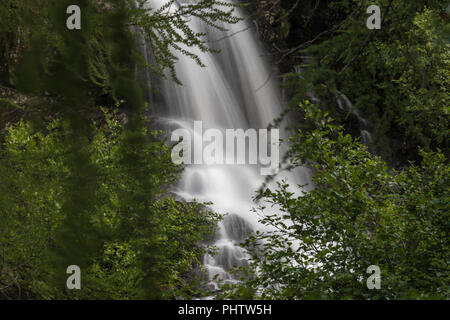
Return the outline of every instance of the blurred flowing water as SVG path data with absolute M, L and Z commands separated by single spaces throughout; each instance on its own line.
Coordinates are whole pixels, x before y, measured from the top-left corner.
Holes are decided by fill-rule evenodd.
M 265 52 L 258 42 L 254 30 L 250 28 L 247 21 L 225 26 L 228 31 L 224 32 L 211 28 L 195 18 L 190 17 L 189 25 L 196 32 L 205 32 L 212 47 L 220 50 L 220 53 L 204 53 L 194 48 L 186 48 L 199 56 L 207 68 L 201 68 L 190 57 L 178 55 L 179 59 L 176 65 L 176 72 L 183 85 L 179 86 L 172 81 L 148 78 L 151 87 L 159 89 L 160 95 L 156 100 L 157 116 L 169 130 L 184 128 L 193 133 L 193 122 L 199 120 L 203 121 L 203 130 L 213 128 L 221 130 L 241 128 L 245 130 L 249 128 L 264 129 L 281 114 L 283 103 L 278 85 L 267 62 L 263 59 Z M 204 256 L 204 265 L 207 271 L 211 286 L 217 286 L 212 279 L 216 276 L 225 281 L 233 282 L 235 277 L 228 272 L 233 267 L 247 265 L 247 253 L 237 244 L 256 230 L 265 231 L 264 227 L 258 223 L 258 215 L 251 210 L 256 204 L 251 200 L 266 178 L 261 175 L 258 165 L 188 165 L 174 193 L 185 199 L 212 202 L 211 209 L 225 215 L 214 244 L 218 249 L 217 256 Z M 284 178 L 301 185 L 309 179 L 308 172 L 300 171 L 295 173 L 280 173 L 276 180 Z M 168 0 L 149 0 L 147 4 L 153 8 L 160 8 Z M 242 9 L 236 8 L 236 15 L 243 17 Z M 152 58 L 150 50 L 145 48 L 148 60 Z M 201 136 L 196 140 L 201 142 Z

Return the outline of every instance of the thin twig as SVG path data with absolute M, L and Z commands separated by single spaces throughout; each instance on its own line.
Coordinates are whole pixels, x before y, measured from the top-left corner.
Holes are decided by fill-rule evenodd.
M 372 39 L 375 36 L 376 32 L 370 32 L 366 38 L 357 55 L 354 56 L 341 70 L 338 74 L 341 75 L 343 71 L 357 59 L 360 57 L 365 48 Z M 393 0 L 390 0 L 390 1 L 387 7 L 386 12 L 383 16 L 381 23 L 382 24 L 383 24 L 390 10 Z

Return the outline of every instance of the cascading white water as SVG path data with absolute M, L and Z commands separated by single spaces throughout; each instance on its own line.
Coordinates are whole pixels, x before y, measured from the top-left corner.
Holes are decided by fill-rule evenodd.
M 214 30 L 191 16 L 190 27 L 197 32 L 206 32 L 209 40 L 221 53 L 204 53 L 199 50 L 188 48 L 199 56 L 207 68 L 201 68 L 189 57 L 180 55 L 176 67 L 176 72 L 183 86 L 165 80 L 159 83 L 164 100 L 164 111 L 159 114 L 160 118 L 164 119 L 169 128 L 186 128 L 192 132 L 192 125 L 195 120 L 201 120 L 205 129 L 214 128 L 221 130 L 243 128 L 265 129 L 282 112 L 282 105 L 277 84 L 273 78 L 267 80 L 271 72 L 262 57 L 262 50 L 245 21 L 227 27 L 227 33 Z M 256 229 L 264 231 L 262 226 L 258 224 L 258 216 L 251 210 L 254 205 L 252 198 L 257 190 L 263 183 L 265 177 L 260 175 L 259 167 L 253 165 L 190 165 L 185 170 L 175 193 L 186 199 L 212 202 L 211 209 L 220 213 L 227 214 L 221 224 L 215 245 L 219 249 L 216 257 L 206 256 L 203 260 L 211 280 L 217 275 L 222 280 L 233 281 L 232 276 L 227 272 L 231 267 L 246 265 L 246 254 L 242 248 L 236 245 Z M 160 8 L 168 0 L 150 0 L 147 4 L 154 8 Z M 295 178 L 297 183 L 302 184 L 308 177 Z M 236 14 L 242 16 L 242 12 L 238 8 Z M 287 179 L 295 179 L 289 175 Z
M 361 143 L 365 145 L 373 152 L 370 147 L 370 143 L 372 142 L 372 136 L 369 129 L 369 121 L 363 116 L 359 110 L 354 108 L 352 103 L 346 95 L 342 93 L 340 93 L 337 98 L 338 110 L 342 112 L 350 113 L 357 119 L 360 129 Z

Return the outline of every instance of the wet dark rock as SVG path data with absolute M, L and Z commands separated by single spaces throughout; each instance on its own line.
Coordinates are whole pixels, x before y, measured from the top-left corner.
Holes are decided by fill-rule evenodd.
M 244 241 L 253 231 L 248 222 L 243 219 L 235 214 L 230 214 L 224 217 L 223 223 L 225 230 L 227 234 L 228 238 L 237 241 Z
M 239 267 L 248 266 L 248 262 L 241 248 L 229 246 L 224 246 L 220 251 L 216 259 L 216 263 L 225 270 L 231 270 L 232 268 Z

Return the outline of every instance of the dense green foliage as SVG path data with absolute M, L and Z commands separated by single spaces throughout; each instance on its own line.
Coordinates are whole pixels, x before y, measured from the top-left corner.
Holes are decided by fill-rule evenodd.
M 187 27 L 192 16 L 217 29 L 238 21 L 229 2 L 207 0 L 173 6 L 172 0 L 160 9 L 146 7 L 144 0 L 2 0 L 0 7 L 0 299 L 36 298 L 53 299 L 132 299 L 191 298 L 201 294 L 202 275 L 199 266 L 203 254 L 210 249 L 203 243 L 214 233 L 219 216 L 207 210 L 205 204 L 185 202 L 169 193 L 183 169 L 170 161 L 170 148 L 165 143 L 162 132 L 153 130 L 144 90 L 138 81 L 140 69 L 179 82 L 173 68 L 180 53 L 203 65 L 195 51 L 215 51 L 205 43 L 204 35 Z M 282 71 L 288 72 L 293 113 L 286 113 L 296 128 L 285 163 L 289 168 L 306 166 L 314 172 L 313 188 L 301 196 L 290 192 L 292 181 L 281 182 L 276 189 L 263 189 L 257 198 L 262 220 L 273 232 L 257 233 L 245 242 L 254 259 L 244 272 L 251 275 L 232 288 L 224 287 L 221 297 L 299 299 L 356 299 L 450 298 L 449 155 L 450 51 L 448 14 L 445 0 L 350 0 L 328 1 L 313 0 L 251 1 L 257 10 L 251 12 Z M 343 92 L 367 120 L 374 139 L 368 149 L 354 137 L 361 133 L 351 110 L 339 110 L 336 99 Z M 82 30 L 72 31 L 66 29 L 66 8 L 74 3 L 82 8 Z M 381 30 L 369 30 L 365 27 L 368 4 L 380 4 L 383 18 Z M 82 291 L 66 289 L 66 267 L 75 264 L 82 268 Z M 382 270 L 380 291 L 366 288 L 367 266 L 378 265 Z M 154 58 L 147 62 L 141 51 L 145 39 Z M 270 204 L 280 209 L 281 215 L 263 215 Z M 306 99 L 315 97 L 313 105 Z
M 363 111 L 367 115 L 376 139 L 376 146 L 379 153 L 388 160 L 396 157 L 393 153 L 403 153 L 408 158 L 417 153 L 419 147 L 429 150 L 439 147 L 448 154 L 449 114 L 450 97 L 448 91 L 450 84 L 450 43 L 446 41 L 443 32 L 444 26 L 449 23 L 438 14 L 446 1 L 429 2 L 425 1 L 393 1 L 389 6 L 387 1 L 379 4 L 384 10 L 382 29 L 376 32 L 360 27 L 368 15 L 362 15 L 360 19 L 353 19 L 343 26 L 342 32 L 331 39 L 314 47 L 308 49 L 313 52 L 318 51 L 318 68 L 324 71 L 313 81 L 324 83 L 331 92 L 337 90 L 347 93 L 356 108 Z
M 352 110 L 339 110 L 335 100 L 340 93 L 347 95 L 353 104 L 352 108 L 369 120 L 373 141 L 371 150 L 380 155 L 392 166 L 408 165 L 408 160 L 419 160 L 419 147 L 428 151 L 440 148 L 445 154 L 449 154 L 448 138 L 449 134 L 450 40 L 448 0 L 410 0 L 348 1 L 285 0 L 280 2 L 278 11 L 269 8 L 275 12 L 274 22 L 266 28 L 274 44 L 273 53 L 288 77 L 293 83 L 296 97 L 290 105 L 295 109 L 307 92 L 313 92 L 321 101 L 320 106 L 345 125 L 346 131 L 358 134 L 358 124 L 352 116 Z M 370 15 L 365 10 L 373 3 L 381 7 L 381 30 L 366 29 L 366 21 Z M 298 74 L 288 74 L 293 65 L 303 66 L 302 79 L 298 81 Z
M 232 296 L 250 298 L 256 292 L 264 298 L 287 299 L 365 299 L 448 298 L 450 294 L 450 274 L 449 270 L 450 252 L 450 195 L 449 188 L 450 166 L 443 154 L 420 152 L 423 160 L 420 166 L 411 165 L 407 170 L 401 171 L 390 170 L 384 161 L 371 155 L 366 148 L 349 135 L 328 116 L 307 102 L 302 106 L 311 130 L 299 130 L 297 135 L 291 139 L 291 162 L 294 167 L 305 166 L 314 171 L 314 189 L 300 197 L 288 190 L 289 185 L 287 181 L 280 183 L 277 190 L 264 189 L 261 194 L 259 210 L 263 213 L 267 206 L 279 208 L 282 214 L 266 214 L 260 222 L 272 228 L 272 232 L 258 233 L 246 242 L 254 255 L 250 269 L 245 271 L 257 275 L 228 292 Z M 366 270 L 371 264 L 381 267 L 381 290 L 369 290 L 366 285 L 367 274 Z
M 134 69 L 149 67 L 141 53 L 142 35 L 151 38 L 157 66 L 153 71 L 172 70 L 176 59 L 168 50 L 181 45 L 208 50 L 203 43 L 203 36 L 187 29 L 187 19 L 191 16 L 200 16 L 211 25 L 234 21 L 232 7 L 213 0 L 204 1 L 199 5 L 184 5 L 172 14 L 180 18 L 171 24 L 174 17 L 162 9 L 155 11 L 131 0 L 92 1 L 44 0 L 39 1 L 7 0 L 0 4 L 0 180 L 0 298 L 156 298 L 191 297 L 198 288 L 198 276 L 191 270 L 199 265 L 202 254 L 208 249 L 201 244 L 215 229 L 217 216 L 205 209 L 202 204 L 179 201 L 170 195 L 170 186 L 177 181 L 181 168 L 174 166 L 170 160 L 170 151 L 156 131 L 149 130 L 148 111 L 144 98 L 144 90 L 137 81 Z M 82 270 L 82 291 L 69 291 L 66 287 L 66 267 L 77 264 Z M 69 30 L 66 26 L 66 8 L 74 3 L 82 9 L 82 30 Z M 102 112 L 100 105 L 108 106 Z
M 2 249 L 2 284 L 10 285 L 14 289 L 22 288 L 24 296 L 47 298 L 63 298 L 70 295 L 54 279 L 61 279 L 55 273 L 60 272 L 65 279 L 65 270 L 52 268 L 52 261 L 66 241 L 74 241 L 68 258 L 75 264 L 81 264 L 81 258 L 91 251 L 93 257 L 83 269 L 83 290 L 72 294 L 78 298 L 130 298 L 155 297 L 158 289 L 165 290 L 160 297 L 184 296 L 190 294 L 188 279 L 183 277 L 199 260 L 204 251 L 199 243 L 210 235 L 216 216 L 203 209 L 200 204 L 177 201 L 166 194 L 168 184 L 175 182 L 180 169 L 171 165 L 169 148 L 157 140 L 148 142 L 141 151 L 147 160 L 139 169 L 145 180 L 137 180 L 134 176 L 123 170 L 123 150 L 126 139 L 124 128 L 114 116 L 105 113 L 106 119 L 102 125 L 93 123 L 94 136 L 92 141 L 86 144 L 90 157 L 90 163 L 96 165 L 95 190 L 88 189 L 92 194 L 82 194 L 93 203 L 88 213 L 88 221 L 82 221 L 78 215 L 72 224 L 86 223 L 80 227 L 80 233 L 71 235 L 61 234 L 61 229 L 68 218 L 64 209 L 68 197 L 67 192 L 73 192 L 72 180 L 78 178 L 71 173 L 70 152 L 70 143 L 67 124 L 59 120 L 51 121 L 45 131 L 35 132 L 27 122 L 21 122 L 10 128 L 3 145 L 0 170 L 2 178 L 1 193 L 1 234 L 0 245 Z M 139 194 L 145 182 L 149 185 L 151 192 L 140 202 L 128 203 L 129 199 Z M 157 279 L 157 285 L 149 288 L 153 291 L 146 294 L 142 281 L 145 277 L 148 272 Z M 156 255 L 155 264 L 150 266 L 143 265 L 146 251 Z M 146 210 L 147 215 L 138 216 L 139 210 Z M 149 136 L 154 136 L 158 132 L 148 132 Z
M 371 299 L 450 298 L 449 202 L 449 176 L 448 155 L 450 89 L 450 49 L 447 1 L 303 1 L 285 0 L 270 8 L 275 14 L 265 15 L 264 36 L 275 45 L 273 51 L 282 68 L 302 67 L 302 71 L 286 74 L 293 92 L 291 108 L 294 112 L 284 114 L 298 120 L 285 165 L 289 168 L 305 166 L 314 171 L 313 189 L 302 196 L 291 193 L 293 181 L 286 181 L 274 189 L 264 189 L 256 199 L 260 200 L 257 210 L 262 217 L 261 222 L 274 232 L 258 233 L 247 241 L 247 247 L 253 255 L 252 266 L 243 270 L 252 276 L 236 286 L 224 286 L 225 294 L 219 297 L 297 299 Z M 371 4 L 379 4 L 383 13 L 381 30 L 366 29 L 366 8 Z M 368 127 L 374 138 L 369 149 L 356 140 L 362 128 L 353 115 L 355 110 L 368 119 Z M 369 275 L 366 271 L 371 264 L 381 267 L 381 290 L 369 290 L 365 284 Z M 339 110 L 337 99 L 344 92 L 353 103 L 350 110 Z M 265 209 L 269 206 L 279 208 L 282 214 L 270 215 Z M 314 106 L 303 102 L 309 98 L 314 99 Z

